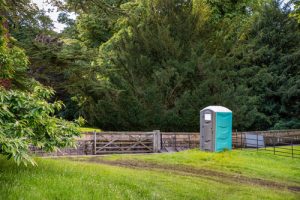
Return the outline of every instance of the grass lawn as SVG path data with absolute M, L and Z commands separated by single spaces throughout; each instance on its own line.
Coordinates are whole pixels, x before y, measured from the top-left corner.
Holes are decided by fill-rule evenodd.
M 195 168 L 206 169 L 211 169 L 223 172 L 235 174 L 240 174 L 251 177 L 284 182 L 288 184 L 300 184 L 300 158 L 281 157 L 273 154 L 272 152 L 260 150 L 258 152 L 255 150 L 236 150 L 218 153 L 203 152 L 195 149 L 194 150 L 184 151 L 175 153 L 144 155 L 129 155 L 125 156 L 119 155 L 112 155 L 98 158 L 113 161 L 132 160 L 140 162 L 145 162 L 165 164 L 190 166 Z M 294 146 L 294 149 L 300 150 L 300 146 Z M 89 159 L 88 157 L 84 157 L 81 159 Z
M 0 199 L 93 199 L 203 199 L 300 199 L 300 192 L 293 191 L 286 188 L 280 189 L 276 187 L 263 186 L 251 183 L 228 182 L 221 176 L 212 178 L 208 177 L 197 176 L 187 173 L 181 173 L 171 170 L 166 167 L 159 170 L 148 168 L 141 168 L 133 166 L 114 166 L 113 162 L 119 161 L 132 161 L 142 163 L 156 163 L 160 166 L 190 166 L 196 169 L 208 168 L 211 170 L 221 171 L 227 174 L 241 174 L 251 177 L 262 177 L 262 179 L 271 179 L 281 183 L 296 186 L 300 186 L 299 174 L 300 170 L 300 160 L 288 158 L 283 158 L 275 156 L 268 156 L 254 152 L 238 151 L 218 153 L 207 153 L 196 150 L 169 154 L 135 155 L 118 155 L 102 157 L 90 157 L 78 158 L 79 162 L 65 158 L 61 159 L 37 158 L 38 167 L 26 167 L 22 166 L 18 167 L 12 162 L 0 157 Z M 97 163 L 97 159 L 112 162 L 111 164 Z M 250 172 L 255 168 L 253 173 Z
M 101 132 L 101 129 L 96 128 L 84 127 L 79 127 L 80 132 L 84 133 L 87 132 L 92 132 L 96 131 L 97 132 Z

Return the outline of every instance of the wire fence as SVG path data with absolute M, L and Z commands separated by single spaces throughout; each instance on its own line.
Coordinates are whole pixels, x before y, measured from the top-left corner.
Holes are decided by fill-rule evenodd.
M 237 132 L 233 134 L 233 148 L 240 149 L 250 149 L 259 151 L 272 154 L 275 155 L 300 159 L 300 137 L 299 135 L 289 136 L 282 136 L 274 134 L 271 134 L 265 135 L 258 132 L 241 132 L 237 133 Z

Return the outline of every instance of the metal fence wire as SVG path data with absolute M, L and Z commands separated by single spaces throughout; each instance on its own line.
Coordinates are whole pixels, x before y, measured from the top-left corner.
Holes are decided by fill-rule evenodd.
M 238 149 L 246 149 L 255 150 L 275 155 L 300 159 L 300 137 L 299 135 L 293 136 L 284 136 L 276 135 L 276 133 L 266 135 L 258 133 L 259 132 L 237 132 L 233 134 L 233 148 Z

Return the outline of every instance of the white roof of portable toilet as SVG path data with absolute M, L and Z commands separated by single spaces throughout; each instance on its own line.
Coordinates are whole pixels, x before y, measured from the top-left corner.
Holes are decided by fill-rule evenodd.
M 207 110 L 208 109 L 213 111 L 214 112 L 232 112 L 232 111 L 225 107 L 221 106 L 209 106 L 204 108 L 200 111 Z

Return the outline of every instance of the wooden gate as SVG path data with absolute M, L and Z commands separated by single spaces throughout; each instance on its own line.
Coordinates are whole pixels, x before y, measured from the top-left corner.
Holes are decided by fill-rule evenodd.
M 156 147 L 155 140 L 156 132 L 145 132 L 141 133 L 137 132 L 102 132 L 98 133 L 94 133 L 94 154 L 100 154 L 123 153 L 150 153 L 155 152 L 155 145 Z

